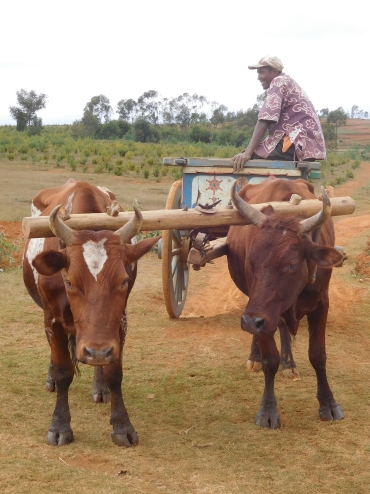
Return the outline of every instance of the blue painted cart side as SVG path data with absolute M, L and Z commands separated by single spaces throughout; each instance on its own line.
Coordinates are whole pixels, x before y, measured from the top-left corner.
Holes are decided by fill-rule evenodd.
M 182 207 L 194 208 L 197 204 L 208 205 L 220 201 L 220 206 L 226 206 L 230 199 L 230 191 L 235 179 L 239 189 L 247 183 L 254 184 L 259 183 L 272 175 L 281 178 L 292 180 L 299 178 L 320 178 L 320 162 L 297 162 L 262 160 L 250 160 L 240 172 L 233 173 L 231 159 L 207 158 L 164 158 L 162 163 L 166 166 L 182 166 L 182 198 L 181 203 Z

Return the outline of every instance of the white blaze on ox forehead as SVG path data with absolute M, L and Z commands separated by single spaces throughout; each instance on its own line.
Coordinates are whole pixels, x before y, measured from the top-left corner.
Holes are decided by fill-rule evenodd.
M 102 240 L 95 242 L 90 240 L 83 245 L 83 253 L 84 259 L 89 270 L 95 279 L 97 281 L 97 276 L 103 268 L 106 261 L 108 257 L 104 244 L 108 238 L 103 238 Z

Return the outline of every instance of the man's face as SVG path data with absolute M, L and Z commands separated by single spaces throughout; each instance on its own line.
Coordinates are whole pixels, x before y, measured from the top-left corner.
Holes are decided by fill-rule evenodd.
M 257 69 L 258 79 L 261 83 L 262 86 L 265 91 L 269 88 L 272 81 L 278 74 L 279 72 L 275 69 L 273 69 L 269 67 L 262 67 Z

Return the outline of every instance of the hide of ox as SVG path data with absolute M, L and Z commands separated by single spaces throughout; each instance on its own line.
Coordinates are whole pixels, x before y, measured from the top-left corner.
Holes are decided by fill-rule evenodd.
M 69 423 L 71 419 L 68 402 L 68 390 L 74 375 L 76 361 L 95 366 L 93 390 L 93 400 L 108 402 L 110 393 L 111 409 L 112 440 L 116 445 L 129 447 L 138 443 L 138 436 L 130 421 L 124 403 L 121 390 L 122 376 L 122 353 L 127 329 L 126 314 L 127 299 L 134 284 L 137 272 L 136 261 L 151 249 L 160 237 L 146 239 L 138 243 L 130 243 L 140 229 L 142 217 L 137 208 L 131 220 L 116 232 L 106 231 L 71 230 L 57 215 L 62 204 L 66 213 L 104 213 L 116 197 L 108 190 L 70 179 L 64 186 L 51 189 L 44 189 L 35 196 L 32 206 L 32 214 L 48 215 L 51 229 L 56 237 L 31 239 L 26 243 L 23 261 L 24 282 L 32 298 L 44 310 L 44 327 L 51 350 L 51 361 L 47 383 L 47 390 L 56 392 L 56 404 L 47 438 L 50 444 L 62 446 L 73 441 L 73 433 Z
M 334 226 L 330 217 L 331 209 L 330 201 L 324 189 L 322 189 L 323 210 L 307 220 L 290 216 L 278 217 L 269 205 L 259 212 L 248 204 L 262 203 L 273 201 L 288 201 L 293 194 L 298 194 L 304 199 L 315 199 L 314 191 L 311 184 L 301 179 L 290 181 L 272 177 L 257 185 L 245 185 L 237 195 L 234 183 L 232 191 L 233 203 L 241 214 L 250 220 L 251 225 L 230 227 L 227 238 L 227 256 L 230 275 L 240 290 L 250 298 L 241 318 L 241 328 L 253 335 L 252 346 L 252 355 L 259 352 L 265 379 L 265 386 L 260 408 L 255 421 L 258 426 L 274 429 L 280 426 L 274 387 L 274 379 L 280 363 L 280 358 L 273 335 L 278 327 L 281 333 L 296 335 L 300 319 L 307 315 L 309 335 L 309 358 L 317 376 L 317 396 L 319 403 L 319 413 L 322 420 L 339 420 L 344 418 L 341 408 L 336 402 L 327 380 L 326 365 L 325 333 L 329 302 L 328 290 L 333 266 L 341 262 L 343 257 L 334 247 Z

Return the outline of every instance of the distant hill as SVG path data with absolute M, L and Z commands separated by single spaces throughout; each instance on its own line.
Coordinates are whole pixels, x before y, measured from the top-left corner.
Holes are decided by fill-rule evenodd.
M 370 145 L 370 119 L 348 119 L 346 126 L 340 127 L 338 130 L 338 136 L 339 140 L 338 145 L 339 149 L 343 150 L 348 148 L 356 144 L 363 146 Z

